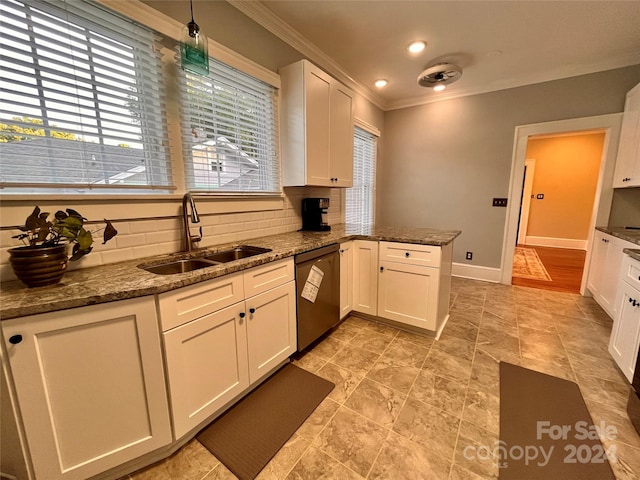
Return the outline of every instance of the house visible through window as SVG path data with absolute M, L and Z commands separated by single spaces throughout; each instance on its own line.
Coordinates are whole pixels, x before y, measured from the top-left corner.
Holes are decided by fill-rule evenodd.
M 216 60 L 210 57 L 210 72 L 208 76 L 199 76 L 183 71 L 181 75 L 181 100 L 186 184 L 189 191 L 277 193 L 281 192 L 278 150 L 277 93 L 276 88 Z
M 345 209 L 346 213 L 346 223 L 351 224 L 359 224 L 370 225 L 374 223 L 375 176 L 376 152 L 376 136 L 368 131 L 356 126 L 354 129 L 354 164 L 353 187 L 346 189 Z
M 94 188 L 100 193 L 144 190 L 150 188 L 166 191 L 172 188 L 168 151 L 164 88 L 159 39 L 154 32 L 95 3 L 85 1 L 3 0 L 0 4 L 0 163 L 0 185 L 4 192 L 76 192 Z

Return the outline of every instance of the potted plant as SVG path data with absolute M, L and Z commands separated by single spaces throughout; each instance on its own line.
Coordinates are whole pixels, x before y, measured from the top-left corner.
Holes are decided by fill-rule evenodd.
M 92 251 L 93 237 L 92 232 L 85 228 L 85 218 L 75 210 L 57 211 L 52 220 L 48 220 L 49 212 L 42 212 L 37 205 L 26 220 L 24 226 L 20 227 L 21 233 L 12 237 L 20 240 L 26 245 L 9 249 L 11 265 L 16 276 L 29 287 L 34 287 L 54 284 L 60 281 L 66 270 L 68 260 L 76 261 Z M 103 244 L 117 235 L 117 231 L 106 218 L 103 236 Z M 67 250 L 69 245 L 73 245 L 69 256 Z

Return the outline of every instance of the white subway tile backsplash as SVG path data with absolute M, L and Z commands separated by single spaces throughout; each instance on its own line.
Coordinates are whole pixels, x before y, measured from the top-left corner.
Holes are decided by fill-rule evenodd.
M 146 244 L 146 234 L 139 233 L 139 234 L 122 235 L 118 235 L 114 240 L 116 241 L 118 248 L 125 248 L 138 246 Z

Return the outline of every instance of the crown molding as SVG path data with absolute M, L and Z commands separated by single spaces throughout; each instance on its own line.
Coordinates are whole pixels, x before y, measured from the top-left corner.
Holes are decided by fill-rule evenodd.
M 251 0 L 227 0 L 228 3 L 298 51 L 318 66 L 322 68 L 345 85 L 362 96 L 382 110 L 386 110 L 386 102 L 367 87 L 355 80 L 346 70 L 320 49 L 276 15 L 259 1 Z

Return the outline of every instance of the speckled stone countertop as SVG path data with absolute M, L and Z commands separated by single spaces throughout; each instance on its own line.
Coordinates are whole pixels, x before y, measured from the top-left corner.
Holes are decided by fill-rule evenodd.
M 603 232 L 630 242 L 635 244 L 640 245 L 640 229 L 630 229 L 623 227 L 596 227 L 596 229 Z
M 627 248 L 623 249 L 623 252 L 631 257 L 636 260 L 640 261 L 640 249 L 630 249 Z
M 456 230 L 446 231 L 427 228 L 336 225 L 328 232 L 295 232 L 252 239 L 238 243 L 219 245 L 185 254 L 174 254 L 151 257 L 67 272 L 59 284 L 45 287 L 28 288 L 18 281 L 0 283 L 0 319 L 5 320 L 17 317 L 150 295 L 157 294 L 263 264 L 334 243 L 355 239 L 379 240 L 441 246 L 451 243 L 461 232 Z M 181 274 L 163 275 L 154 274 L 141 269 L 138 265 L 154 265 L 228 249 L 243 244 L 272 249 L 270 252 Z

